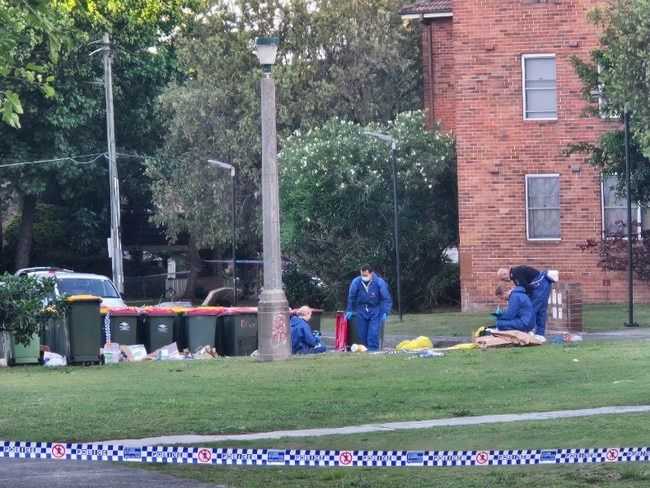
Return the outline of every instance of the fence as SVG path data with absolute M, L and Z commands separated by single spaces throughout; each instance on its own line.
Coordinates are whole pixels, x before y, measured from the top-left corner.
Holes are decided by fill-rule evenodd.
M 175 272 L 175 278 L 170 278 L 167 273 L 136 277 L 125 277 L 124 288 L 124 297 L 130 300 L 148 300 L 173 301 L 184 294 L 189 276 L 189 272 Z

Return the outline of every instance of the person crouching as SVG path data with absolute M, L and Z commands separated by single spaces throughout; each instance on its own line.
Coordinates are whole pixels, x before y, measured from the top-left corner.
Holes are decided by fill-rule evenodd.
M 296 315 L 291 318 L 290 323 L 291 328 L 292 350 L 292 354 L 309 354 L 322 353 L 326 351 L 326 345 L 321 343 L 318 338 L 314 335 L 308 322 L 311 319 L 312 311 L 310 307 L 305 305 L 296 310 Z

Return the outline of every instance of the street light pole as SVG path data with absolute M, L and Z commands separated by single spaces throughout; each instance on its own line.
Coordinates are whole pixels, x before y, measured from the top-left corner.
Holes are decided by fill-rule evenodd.
M 397 144 L 397 140 L 390 136 L 378 133 L 367 131 L 363 133 L 368 136 L 391 142 L 391 152 L 392 166 L 393 182 L 394 216 L 394 231 L 396 262 L 397 286 L 397 299 L 399 322 L 403 322 L 401 291 L 401 274 L 400 253 L 399 220 L 398 198 L 397 181 L 397 159 L 396 154 Z
M 291 359 L 291 340 L 289 324 L 289 308 L 282 284 L 279 205 L 279 193 L 277 159 L 275 87 L 271 72 L 275 59 L 279 42 L 279 38 L 257 38 L 255 42 L 259 60 L 265 75 L 261 80 L 262 181 L 262 197 L 264 286 L 258 305 L 258 357 L 260 361 L 277 361 Z
M 627 214 L 627 248 L 628 270 L 628 322 L 623 325 L 627 327 L 638 327 L 638 324 L 634 322 L 633 313 L 634 300 L 633 299 L 633 273 L 632 250 L 632 227 L 633 223 L 632 219 L 631 186 L 631 177 L 629 125 L 630 115 L 626 104 L 624 111 L 625 160 L 626 172 L 626 192 Z
M 231 177 L 232 197 L 231 215 L 232 231 L 232 259 L 233 281 L 233 290 L 232 288 L 233 297 L 231 302 L 233 306 L 237 306 L 236 257 L 236 214 L 235 210 L 236 182 L 236 171 L 233 165 L 214 160 L 207 160 L 209 164 L 230 170 Z

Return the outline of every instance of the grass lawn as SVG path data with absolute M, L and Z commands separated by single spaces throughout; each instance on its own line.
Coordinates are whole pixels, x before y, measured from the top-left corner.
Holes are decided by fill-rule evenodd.
M 352 354 L 330 353 L 309 357 L 295 357 L 286 362 L 262 363 L 250 357 L 223 358 L 195 361 L 124 363 L 100 366 L 52 368 L 29 366 L 0 369 L 0 438 L 13 441 L 98 442 L 102 440 L 191 433 L 204 434 L 257 432 L 497 414 L 650 404 L 650 340 L 600 340 L 571 343 L 548 343 L 540 347 L 458 351 L 449 351 L 446 357 L 408 359 L 408 354 Z M 496 487 L 638 487 L 650 485 L 650 466 L 647 462 L 608 464 L 426 468 L 326 468 L 165 465 L 132 465 L 234 487 L 367 487 L 491 486 Z M 294 449 L 381 450 L 467 450 L 583 448 L 647 446 L 650 439 L 650 412 L 526 422 L 371 433 L 357 435 L 232 442 L 205 446 Z M 450 313 L 405 316 L 402 324 L 393 316 L 386 333 L 413 335 L 469 335 L 476 327 L 471 314 Z M 585 307 L 585 331 L 615 329 L 627 320 L 627 310 L 620 306 L 594 306 L 593 312 Z M 650 306 L 635 307 L 635 320 L 645 327 L 650 325 Z M 335 318 L 324 316 L 322 329 L 333 324 Z

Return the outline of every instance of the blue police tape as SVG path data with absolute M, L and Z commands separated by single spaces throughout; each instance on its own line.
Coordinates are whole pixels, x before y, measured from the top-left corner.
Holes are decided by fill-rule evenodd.
M 23 458 L 152 463 L 211 464 L 220 465 L 267 465 L 329 467 L 400 467 L 491 466 L 552 464 L 626 462 L 641 462 L 650 460 L 650 447 L 578 449 L 486 451 L 350 451 L 213 448 L 149 446 L 134 447 L 98 444 L 27 442 L 6 442 L 0 442 L 0 458 Z

